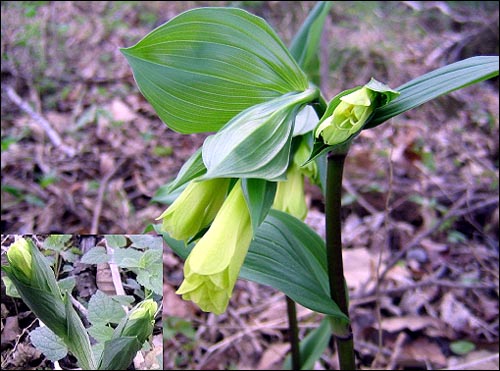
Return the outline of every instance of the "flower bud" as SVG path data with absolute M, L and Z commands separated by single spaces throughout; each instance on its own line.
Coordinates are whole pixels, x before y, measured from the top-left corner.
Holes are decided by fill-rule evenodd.
M 229 179 L 220 178 L 198 181 L 192 181 L 174 202 L 156 220 L 163 219 L 162 224 L 162 229 L 170 234 L 171 237 L 180 240 L 187 240 L 194 236 L 212 222 L 224 201 L 229 183 Z
M 376 108 L 375 104 L 376 93 L 365 86 L 361 88 L 341 97 L 340 102 L 333 111 L 332 115 L 328 117 L 320 123 L 315 132 L 316 138 L 322 137 L 324 143 L 328 145 L 333 145 L 342 143 L 361 130 L 363 126 Z
M 151 334 L 153 329 L 155 316 L 157 309 L 157 305 L 155 301 L 151 299 L 147 299 L 131 310 L 127 318 L 120 336 L 136 336 L 140 344 L 143 344 Z
M 30 246 L 24 238 L 20 238 L 11 244 L 7 252 L 7 258 L 9 263 L 12 267 L 14 273 L 19 280 L 26 284 L 29 284 L 31 280 L 33 274 L 32 269 L 32 258 Z

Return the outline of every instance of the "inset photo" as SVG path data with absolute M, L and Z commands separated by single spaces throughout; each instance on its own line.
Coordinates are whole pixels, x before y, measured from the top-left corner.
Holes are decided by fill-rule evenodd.
M 36 234 L 32 235 L 1 235 L 2 282 L 1 333 L 2 370 L 28 369 L 139 370 L 161 370 L 163 366 L 163 340 L 161 319 L 163 270 L 162 266 L 163 240 L 161 236 L 149 235 L 99 235 Z

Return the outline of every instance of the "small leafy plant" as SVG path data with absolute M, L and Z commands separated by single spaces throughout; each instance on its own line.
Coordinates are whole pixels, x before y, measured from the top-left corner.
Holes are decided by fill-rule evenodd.
M 470 58 L 437 69 L 395 88 L 373 78 L 364 85 L 343 91 L 327 101 L 318 87 L 319 65 L 319 42 L 325 20 L 332 6 L 331 2 L 318 2 L 287 48 L 274 31 L 263 19 L 236 8 L 199 8 L 184 12 L 151 32 L 135 45 L 121 49 L 132 69 L 139 89 L 161 118 L 171 129 L 184 134 L 211 132 L 203 144 L 182 167 L 176 178 L 161 190 L 163 196 L 178 196 L 159 218 L 162 224 L 155 227 L 178 255 L 185 259 L 184 280 L 177 291 L 184 299 L 194 301 L 203 311 L 221 314 L 227 309 L 237 277 L 269 285 L 285 293 L 287 297 L 315 311 L 326 314 L 326 322 L 302 344 L 304 353 L 313 341 L 320 347 L 326 347 L 325 328 L 329 327 L 336 339 L 341 369 L 355 369 L 355 361 L 342 263 L 340 211 L 343 166 L 351 144 L 359 134 L 439 96 L 498 75 L 498 56 L 485 56 Z M 326 203 L 326 242 L 303 223 L 307 210 L 304 198 L 304 181 L 306 177 L 323 190 Z M 300 349 L 292 343 L 293 369 L 308 366 Z
M 162 241 L 154 236 L 133 236 L 142 248 L 124 247 L 128 240 L 123 236 L 108 236 L 104 238 L 108 247 L 113 244 L 115 254 L 101 253 L 102 246 L 95 246 L 80 259 L 81 251 L 71 245 L 72 235 L 48 235 L 43 242 L 43 249 L 53 254 L 46 256 L 37 248 L 32 237 L 20 237 L 8 247 L 6 257 L 9 264 L 1 267 L 6 274 L 4 278 L 7 293 L 13 296 L 20 297 L 43 325 L 30 332 L 30 340 L 50 361 L 57 361 L 66 356 L 68 352 L 75 356 L 80 367 L 89 370 L 113 370 L 126 369 L 132 362 L 136 354 L 148 343 L 152 334 L 158 309 L 157 301 L 161 300 L 162 287 L 156 283 L 156 277 L 161 276 L 161 263 Z M 138 303 L 132 295 L 108 295 L 98 289 L 85 304 L 78 302 L 70 296 L 77 282 L 73 276 L 57 280 L 56 275 L 71 271 L 71 263 L 79 261 L 88 264 L 101 264 L 109 262 L 115 264 L 115 259 L 124 267 L 137 273 L 137 282 L 142 282 L 142 289 L 134 291 L 140 298 Z M 87 329 L 84 325 L 82 319 L 91 324 Z M 77 303 L 77 313 L 73 303 Z

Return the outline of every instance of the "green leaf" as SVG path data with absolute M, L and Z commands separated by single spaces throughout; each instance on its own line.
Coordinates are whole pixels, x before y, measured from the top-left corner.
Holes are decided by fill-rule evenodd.
M 291 215 L 275 210 L 271 210 L 259 229 L 251 245 L 240 274 L 241 278 L 270 286 L 281 291 L 298 303 L 314 311 L 327 314 L 339 319 L 348 320 L 347 316 L 342 313 L 335 302 L 329 297 L 329 285 L 326 262 L 326 249 L 323 240 L 311 229 L 305 224 Z
M 317 85 L 319 85 L 319 59 L 318 52 L 320 49 L 320 42 L 325 20 L 332 6 L 332 1 L 322 2 L 317 3 L 311 11 L 292 41 L 290 48 L 290 51 L 292 55 L 313 82 Z
M 80 366 L 83 370 L 95 370 L 96 364 L 92 351 L 88 334 L 80 318 L 73 307 L 71 302 L 69 296 L 65 296 L 64 300 L 65 302 L 66 317 L 67 323 L 67 333 L 64 339 L 69 350 L 77 359 Z
M 247 256 L 240 272 L 240 278 L 245 279 L 269 286 L 281 291 L 299 304 L 317 312 L 324 313 L 341 320 L 348 320 L 347 316 L 342 313 L 335 302 L 329 297 L 329 284 L 326 263 L 326 250 L 324 242 L 318 235 L 305 224 L 291 215 L 271 209 L 267 217 L 258 229 L 249 249 Z M 194 244 L 186 247 L 183 243 L 171 238 L 168 234 L 163 233 L 163 237 L 172 250 L 183 259 L 187 258 Z
M 140 261 L 144 253 L 133 248 L 120 248 L 114 250 L 113 255 L 112 261 L 117 265 L 122 268 L 132 269 L 141 267 Z
M 202 148 L 199 148 L 184 164 L 181 168 L 176 178 L 169 184 L 167 189 L 169 193 L 173 192 L 190 181 L 205 174 L 206 172 L 206 168 L 202 158 Z M 174 201 L 170 202 L 167 201 L 166 203 L 171 203 Z M 177 192 L 180 194 L 180 190 Z
M 310 89 L 301 93 L 291 93 L 262 104 L 254 106 L 238 115 L 233 119 L 220 131 L 205 140 L 202 151 L 203 160 L 207 169 L 206 178 L 230 177 L 253 178 L 260 178 L 270 180 L 280 179 L 284 174 L 288 166 L 294 120 L 301 105 L 308 102 L 316 97 L 318 92 L 316 89 Z
M 277 186 L 276 182 L 270 182 L 265 180 L 248 178 L 250 179 L 242 179 L 242 187 L 246 202 L 249 208 L 253 229 L 255 232 L 266 217 L 273 203 L 276 192 Z
M 325 317 L 317 328 L 312 331 L 301 341 L 299 346 L 300 350 L 301 370 L 314 370 L 314 364 L 321 356 L 327 347 L 329 343 L 332 333 L 328 317 Z M 283 369 L 291 369 L 291 358 L 288 354 L 283 365 Z
M 98 368 L 100 370 L 126 370 L 133 360 L 137 352 L 141 349 L 142 345 L 137 339 L 138 338 L 129 336 L 127 337 L 120 337 L 105 342 L 104 348 Z
M 416 107 L 426 102 L 448 93 L 497 76 L 499 72 L 499 56 L 479 56 L 470 58 L 444 66 L 410 81 L 402 85 L 396 89 L 400 92 L 400 96 L 385 106 L 376 110 L 373 117 L 365 127 L 365 129 L 376 127 L 391 118 Z
M 98 264 L 105 263 L 109 262 L 110 258 L 107 254 L 106 250 L 104 247 L 100 246 L 96 246 L 96 247 L 91 248 L 88 252 L 83 255 L 81 259 L 81 263 L 88 264 Z
M 91 326 L 92 327 L 88 328 L 88 332 L 93 338 L 99 342 L 104 342 L 111 339 L 115 330 L 111 327 L 106 325 L 99 324 Z
M 90 299 L 88 306 L 88 320 L 94 325 L 105 325 L 109 323 L 113 323 L 117 324 L 124 317 L 126 313 L 122 307 L 118 302 L 114 300 L 98 289 L 97 291 Z
M 4 283 L 6 291 L 6 295 L 16 298 L 21 298 L 21 297 L 15 286 L 10 278 L 6 275 L 4 276 L 2 276 L 2 280 Z
M 47 327 L 38 327 L 34 330 L 30 332 L 30 340 L 33 345 L 40 351 L 44 354 L 46 358 L 54 362 L 59 360 L 63 358 L 67 355 L 68 349 L 65 344 L 63 340 L 55 334 Z
M 464 355 L 471 352 L 472 351 L 476 348 L 474 343 L 473 343 L 469 341 L 461 340 L 463 341 L 455 341 L 451 343 L 450 344 L 450 348 L 452 352 L 458 355 Z
M 262 19 L 243 10 L 232 8 L 212 8 L 208 7 L 191 10 L 181 14 L 151 32 L 134 46 L 121 49 L 133 71 L 136 82 L 141 92 L 152 105 L 162 120 L 173 130 L 183 133 L 217 131 L 236 115 L 247 108 L 293 91 L 304 91 L 308 85 L 306 77 L 272 28 Z
M 57 282 L 62 293 L 63 292 L 67 292 L 71 293 L 75 286 L 76 286 L 76 282 L 75 277 L 71 276 L 69 277 L 67 277 L 58 281 Z
M 297 115 L 295 119 L 295 122 L 293 136 L 302 135 L 313 130 L 317 126 L 319 119 L 313 107 L 307 104 Z
M 111 248 L 118 248 L 125 247 L 127 244 L 127 239 L 122 235 L 106 235 L 105 237 L 107 245 Z
M 133 247 L 143 249 L 150 249 L 163 250 L 163 241 L 161 236 L 148 235 L 129 235 Z
M 143 255 L 140 261 L 140 268 L 137 273 L 137 282 L 146 288 L 154 292 L 159 295 L 162 295 L 163 279 L 163 262 L 162 258 L 163 254 L 163 250 L 147 250 Z
M 50 235 L 44 240 L 43 244 L 43 248 L 46 249 L 60 252 L 60 251 L 64 250 L 65 246 L 65 245 L 72 237 L 73 236 L 69 234 L 63 235 L 65 234 L 61 235 Z

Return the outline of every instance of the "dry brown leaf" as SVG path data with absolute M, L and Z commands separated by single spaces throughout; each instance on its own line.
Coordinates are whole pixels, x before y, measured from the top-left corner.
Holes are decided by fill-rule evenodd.
M 398 332 L 407 329 L 414 332 L 431 327 L 437 328 L 441 327 L 440 321 L 434 318 L 427 316 L 416 316 L 411 316 L 395 317 L 383 319 L 382 324 L 382 329 L 389 332 Z
M 264 352 L 259 362 L 257 369 L 264 370 L 281 369 L 282 363 L 290 347 L 290 345 L 286 343 L 276 343 L 268 347 Z
M 19 327 L 18 317 L 16 316 L 10 316 L 5 319 L 5 323 L 2 330 L 1 337 L 1 341 L 2 345 L 8 343 L 17 339 L 17 338 L 21 333 L 21 331 Z
M 408 343 L 404 345 L 397 362 L 399 366 L 410 367 L 426 366 L 430 363 L 435 368 L 445 367 L 447 363 L 446 358 L 438 345 L 427 338 L 421 337 L 414 341 Z
M 117 98 L 111 102 L 109 109 L 113 116 L 114 120 L 118 121 L 129 122 L 135 119 L 136 118 L 136 114 L 130 109 L 130 107 L 121 100 Z
M 471 324 L 473 316 L 469 309 L 463 304 L 457 300 L 452 292 L 447 292 L 443 297 L 440 306 L 440 316 L 443 321 L 452 327 L 455 331 L 461 331 L 465 330 L 467 326 Z

